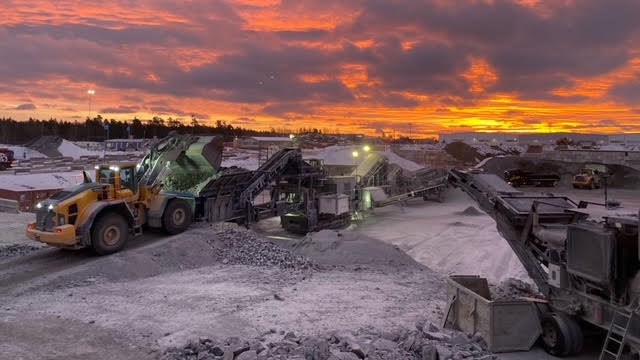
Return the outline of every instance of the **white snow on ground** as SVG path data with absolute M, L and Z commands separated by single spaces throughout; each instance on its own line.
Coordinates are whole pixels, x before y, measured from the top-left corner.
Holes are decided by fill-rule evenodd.
M 21 160 L 35 158 L 46 158 L 47 156 L 35 150 L 22 146 L 8 145 L 4 145 L 0 144 L 0 147 L 4 148 L 8 148 L 14 152 L 14 158 L 17 160 Z
M 58 150 L 62 155 L 64 157 L 68 157 L 79 158 L 82 156 L 98 155 L 102 155 L 102 151 L 94 151 L 88 150 L 78 146 L 72 142 L 64 139 L 63 138 L 62 142 L 58 148 Z
M 415 260 L 439 273 L 450 275 L 479 275 L 485 277 L 492 283 L 498 283 L 509 278 L 515 278 L 530 281 L 525 270 L 507 243 L 497 231 L 495 223 L 485 212 L 478 215 L 464 215 L 462 211 L 476 204 L 465 194 L 458 190 L 450 190 L 442 203 L 413 201 L 408 203 L 406 207 L 392 206 L 375 210 L 373 215 L 357 230 L 369 236 L 397 245 Z
M 306 159 L 314 158 L 323 159 L 325 164 L 330 165 L 352 165 L 356 164 L 358 159 L 352 156 L 353 151 L 357 151 L 362 152 L 359 146 L 330 146 L 325 148 L 315 149 L 303 149 L 303 157 Z
M 332 146 L 320 149 L 303 150 L 304 159 L 317 158 L 323 159 L 326 165 L 353 165 L 362 162 L 365 157 L 365 153 L 360 146 L 354 146 Z M 395 164 L 409 171 L 414 171 L 425 167 L 402 157 L 389 150 L 377 152 L 389 159 L 390 163 Z M 359 154 L 358 158 L 354 158 L 352 153 L 357 150 Z
M 395 164 L 406 170 L 411 171 L 415 171 L 424 168 L 425 166 L 416 163 L 410 160 L 404 158 L 389 150 L 379 153 L 388 158 L 389 163 Z
M 0 188 L 10 190 L 21 191 L 21 190 L 44 189 L 52 189 L 65 188 L 82 182 L 83 176 L 81 171 L 75 171 L 73 172 L 50 173 L 34 174 L 4 174 L 0 175 Z
M 224 153 L 226 155 L 232 155 L 228 157 L 223 159 L 222 164 L 223 167 L 232 167 L 234 166 L 250 170 L 256 170 L 259 166 L 258 151 L 250 151 L 246 150 L 238 151 L 235 149 L 225 148 Z

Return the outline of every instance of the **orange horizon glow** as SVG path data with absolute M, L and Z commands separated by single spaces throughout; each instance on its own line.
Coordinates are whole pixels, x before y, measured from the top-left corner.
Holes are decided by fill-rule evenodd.
M 563 31 L 533 47 L 521 42 L 537 40 L 527 28 L 514 35 L 482 24 L 483 17 L 473 17 L 475 12 L 494 15 L 497 23 L 508 26 L 512 20 L 500 15 L 519 16 L 550 31 L 568 24 L 580 26 L 566 16 L 596 16 L 576 1 L 515 0 L 509 5 L 495 1 L 450 2 L 401 0 L 399 4 L 357 4 L 335 2 L 262 0 L 196 1 L 181 6 L 147 0 L 134 3 L 99 1 L 91 6 L 72 1 L 10 0 L 0 5 L 3 15 L 0 32 L 4 55 L 0 55 L 0 73 L 6 81 L 0 88 L 0 115 L 22 121 L 31 118 L 82 121 L 89 115 L 124 121 L 133 119 L 174 118 L 189 124 L 192 114 L 203 124 L 213 124 L 220 119 L 232 125 L 260 130 L 314 128 L 332 132 L 373 135 L 390 134 L 432 137 L 442 133 L 469 132 L 549 133 L 554 132 L 603 133 L 640 133 L 640 29 L 632 27 L 626 37 L 616 33 L 599 37 L 606 29 L 591 29 L 580 36 L 562 38 Z M 472 18 L 467 22 L 455 24 L 463 15 Z M 634 10 L 623 6 L 619 14 Z M 90 99 L 86 90 L 96 89 Z M 439 12 L 437 17 L 426 19 L 433 12 Z M 574 46 L 576 51 L 563 51 Z

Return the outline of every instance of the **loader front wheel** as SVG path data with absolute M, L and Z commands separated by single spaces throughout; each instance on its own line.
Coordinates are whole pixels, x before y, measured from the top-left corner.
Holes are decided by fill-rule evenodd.
M 192 213 L 191 208 L 187 202 L 181 199 L 174 199 L 169 202 L 165 209 L 163 216 L 163 230 L 167 233 L 172 235 L 180 233 L 186 230 L 190 225 L 192 221 Z
M 95 252 L 100 255 L 105 255 L 117 252 L 123 248 L 128 238 L 128 225 L 126 220 L 120 215 L 116 213 L 107 213 L 99 218 L 93 228 L 91 240 L 92 247 Z

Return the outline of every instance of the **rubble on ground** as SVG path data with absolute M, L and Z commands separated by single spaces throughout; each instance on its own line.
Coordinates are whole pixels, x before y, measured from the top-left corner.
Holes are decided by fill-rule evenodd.
M 3 258 L 17 256 L 22 256 L 41 249 L 43 246 L 31 245 L 17 244 L 15 245 L 11 245 L 3 247 L 0 247 L 0 258 Z
M 279 331 L 273 329 L 253 339 L 245 340 L 235 337 L 223 340 L 207 339 L 192 342 L 181 348 L 172 348 L 165 351 L 161 358 L 163 360 L 191 359 L 196 360 L 235 360 L 291 359 L 326 360 L 341 360 L 378 359 L 382 360 L 403 359 L 437 360 L 482 359 L 496 359 L 487 349 L 486 343 L 477 335 L 467 335 L 463 333 L 442 329 L 421 319 L 416 324 L 415 329 L 403 329 L 392 331 L 387 331 L 371 328 L 366 328 L 355 331 L 340 330 L 317 336 L 299 336 L 292 332 Z
M 505 301 L 518 299 L 523 297 L 542 298 L 542 296 L 536 289 L 534 285 L 514 278 L 510 278 L 497 285 L 492 285 L 490 291 L 491 289 L 492 300 L 497 301 Z
M 284 269 L 302 270 L 314 268 L 313 262 L 307 258 L 296 254 L 266 239 L 258 237 L 254 232 L 229 223 L 220 223 L 212 225 L 215 236 L 207 242 L 214 247 L 214 253 L 218 261 L 224 264 L 237 265 L 264 266 L 277 266 Z

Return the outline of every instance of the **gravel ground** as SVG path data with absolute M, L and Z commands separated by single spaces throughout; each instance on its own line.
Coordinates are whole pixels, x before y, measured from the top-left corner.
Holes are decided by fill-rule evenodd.
M 0 352 L 11 358 L 37 359 L 52 358 L 51 349 L 56 348 L 56 354 L 67 354 L 72 358 L 123 358 L 121 349 L 132 346 L 139 358 L 154 357 L 168 347 L 181 346 L 193 339 L 238 337 L 250 339 L 272 329 L 292 331 L 302 337 L 319 335 L 338 330 L 354 331 L 369 326 L 384 329 L 410 328 L 418 316 L 437 323 L 446 303 L 443 278 L 423 267 L 397 269 L 388 265 L 351 267 L 347 265 L 321 269 L 314 266 L 314 259 L 301 256 L 291 250 L 281 248 L 249 231 L 238 228 L 199 226 L 177 236 L 139 242 L 120 253 L 99 258 L 88 252 L 71 252 L 48 249 L 21 256 L 0 259 Z M 126 340 L 120 348 L 111 348 L 105 338 Z M 51 337 L 49 332 L 54 325 L 65 336 Z M 249 251 L 241 241 L 248 241 L 260 251 Z M 77 337 L 86 339 L 80 347 Z M 38 327 L 38 322 L 47 322 L 47 326 Z

